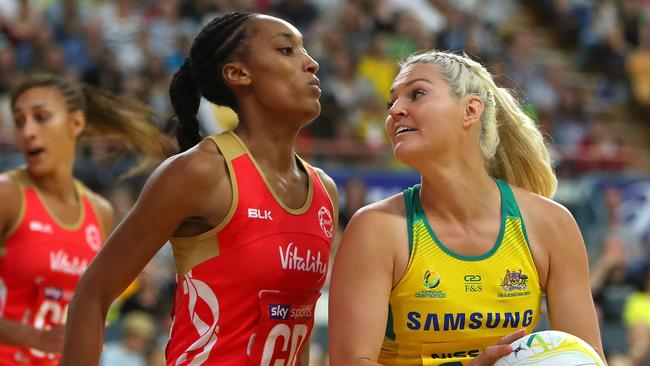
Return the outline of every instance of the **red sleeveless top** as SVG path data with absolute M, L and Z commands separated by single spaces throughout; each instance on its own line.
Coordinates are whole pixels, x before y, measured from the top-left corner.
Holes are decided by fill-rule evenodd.
M 302 345 L 309 336 L 313 327 L 314 307 L 328 274 L 330 247 L 333 233 L 333 207 L 329 196 L 317 174 L 309 165 L 298 159 L 309 176 L 309 192 L 304 206 L 296 210 L 285 207 L 269 187 L 266 179 L 241 140 L 232 131 L 211 137 L 227 161 L 233 192 L 233 201 L 229 212 L 223 222 L 213 229 L 196 237 L 171 239 L 179 275 L 173 314 L 174 320 L 166 353 L 168 365 L 294 365 Z
M 24 170 L 17 170 L 9 173 L 11 178 L 19 185 L 22 196 L 22 209 L 16 225 L 0 247 L 0 317 L 21 322 L 40 329 L 46 329 L 65 323 L 68 305 L 71 299 L 78 280 L 98 251 L 103 241 L 100 222 L 81 184 L 75 182 L 78 196 L 81 201 L 81 210 L 77 222 L 69 225 L 58 221 L 50 212 Z M 46 354 L 40 351 L 0 345 L 0 365 L 59 365 L 60 355 Z

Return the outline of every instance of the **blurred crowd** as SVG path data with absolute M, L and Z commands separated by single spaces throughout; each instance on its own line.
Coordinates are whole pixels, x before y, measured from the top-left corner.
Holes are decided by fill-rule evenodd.
M 515 90 L 530 116 L 537 120 L 546 135 L 562 182 L 573 181 L 593 173 L 624 174 L 650 171 L 650 0 L 143 0 L 0 0 L 0 170 L 22 163 L 13 143 L 13 126 L 7 92 L 29 74 L 38 70 L 58 74 L 143 101 L 158 113 L 160 129 L 173 134 L 167 90 L 171 77 L 183 62 L 193 36 L 214 16 L 232 11 L 255 11 L 273 14 L 294 23 L 304 35 L 305 47 L 320 64 L 319 76 L 323 88 L 321 116 L 304 130 L 299 143 L 301 155 L 325 168 L 403 169 L 392 158 L 383 130 L 389 89 L 398 70 L 397 61 L 414 50 L 435 48 L 463 52 L 484 63 L 502 86 Z M 592 286 L 602 320 L 604 343 L 612 365 L 649 365 L 650 331 L 650 237 L 628 234 L 621 208 L 623 189 L 613 185 L 598 188 L 589 206 L 568 199 L 568 208 L 596 213 L 577 215 L 592 258 Z M 169 249 L 164 248 L 111 310 L 112 325 L 107 332 L 103 365 L 162 365 L 175 279 Z M 76 172 L 81 181 L 111 199 L 119 219 L 130 209 L 145 177 L 118 179 L 132 164 L 132 159 L 120 155 L 120 141 L 94 138 L 84 142 Z M 231 128 L 238 122 L 232 111 L 203 103 L 199 114 L 203 135 Z M 344 226 L 352 212 L 368 201 L 363 181 L 353 180 L 342 188 L 341 222 Z M 318 317 L 312 353 L 313 365 L 327 364 L 326 316 Z M 572 196 L 562 185 L 560 197 Z

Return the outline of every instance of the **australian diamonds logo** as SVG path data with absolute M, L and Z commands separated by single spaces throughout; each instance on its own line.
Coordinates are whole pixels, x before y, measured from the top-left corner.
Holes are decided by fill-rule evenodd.
M 497 296 L 501 298 L 508 297 L 513 297 L 528 296 L 530 292 L 527 287 L 528 277 L 526 274 L 523 274 L 521 269 L 517 270 L 506 270 L 504 278 L 501 284 L 501 288 L 503 292 Z
M 427 270 L 424 274 L 423 283 L 424 287 L 429 288 L 427 289 L 432 289 L 436 287 L 440 284 L 440 276 L 435 270 L 431 269 Z
M 415 297 L 418 298 L 446 298 L 446 293 L 439 290 L 434 290 L 441 284 L 441 278 L 435 269 L 429 269 L 424 272 L 422 284 L 424 288 L 422 291 L 416 292 Z

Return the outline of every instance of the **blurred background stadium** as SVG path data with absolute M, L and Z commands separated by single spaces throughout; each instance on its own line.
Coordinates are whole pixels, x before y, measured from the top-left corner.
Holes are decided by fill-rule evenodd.
M 173 72 L 182 64 L 187 50 L 198 30 L 214 16 L 232 11 L 252 10 L 276 15 L 296 25 L 304 35 L 306 48 L 320 64 L 319 76 L 323 84 L 322 115 L 303 131 L 299 144 L 300 154 L 335 178 L 341 193 L 341 229 L 359 206 L 398 191 L 418 181 L 418 176 L 393 160 L 383 130 L 389 87 L 397 71 L 396 60 L 415 50 L 435 48 L 462 51 L 486 64 L 502 86 L 512 88 L 547 136 L 561 183 L 556 198 L 571 210 L 582 229 L 590 258 L 593 293 L 599 310 L 603 340 L 610 365 L 650 365 L 650 204 L 650 0 L 169 0 L 0 0 L 0 171 L 20 165 L 22 160 L 13 143 L 13 127 L 7 91 L 30 73 L 41 69 L 144 101 L 160 114 L 159 127 L 172 135 L 174 127 L 167 121 L 171 111 L 167 90 Z M 165 246 L 111 310 L 102 365 L 151 365 L 163 365 L 163 353 L 170 322 L 169 315 L 174 287 L 174 269 L 169 248 Z M 111 200 L 120 219 L 132 205 L 147 175 L 118 179 L 133 163 L 133 157 L 121 155 L 120 141 L 106 138 L 84 140 L 75 172 L 82 181 Z M 327 365 L 326 290 L 319 304 L 316 329 L 312 339 L 312 365 Z M 206 104 L 201 106 L 200 119 L 204 135 L 228 129 L 237 123 L 232 112 Z

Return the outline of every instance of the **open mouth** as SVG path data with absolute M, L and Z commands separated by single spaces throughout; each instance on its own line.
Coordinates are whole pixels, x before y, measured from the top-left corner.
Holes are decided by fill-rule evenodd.
M 44 148 L 33 148 L 27 150 L 27 155 L 30 157 L 36 157 L 43 153 L 45 151 Z
M 399 135 L 406 132 L 416 131 L 416 129 L 404 126 L 401 126 L 396 129 L 396 135 Z

